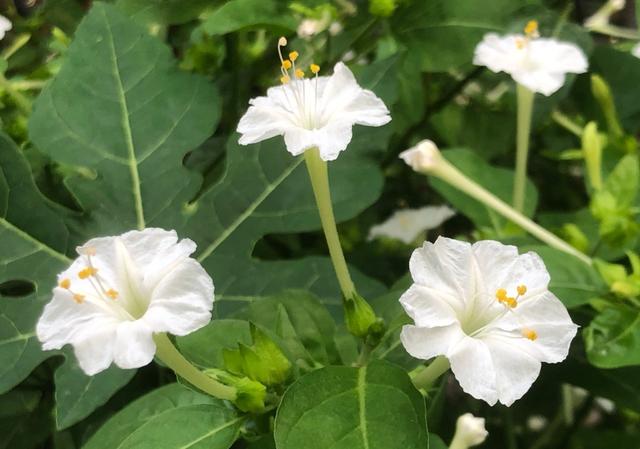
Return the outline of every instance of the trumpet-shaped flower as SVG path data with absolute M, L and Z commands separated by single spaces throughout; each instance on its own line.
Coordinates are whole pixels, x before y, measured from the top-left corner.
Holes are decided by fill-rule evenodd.
M 4 16 L 0 15 L 0 40 L 4 38 L 6 32 L 12 29 L 12 22 Z
M 180 336 L 188 334 L 204 326 L 210 321 L 213 302 L 214 288 L 211 278 L 197 261 L 189 257 L 196 249 L 195 243 L 188 239 L 178 240 L 175 232 L 151 228 L 141 231 L 131 231 L 119 236 L 92 239 L 77 249 L 79 256 L 58 278 L 58 284 L 53 291 L 53 298 L 45 307 L 35 330 L 44 350 L 59 349 L 68 344 L 72 345 L 81 368 L 90 376 L 104 370 L 113 363 L 122 368 L 137 368 L 150 363 L 156 351 L 153 334 L 166 332 Z
M 476 417 L 470 413 L 466 413 L 460 416 L 459 416 L 456 422 L 456 430 L 452 441 L 450 445 L 450 449 L 465 449 L 482 444 L 486 440 L 488 433 L 485 427 L 485 419 L 483 418 Z
M 426 206 L 418 209 L 405 209 L 397 211 L 383 223 L 373 226 L 370 230 L 368 238 L 370 240 L 379 237 L 386 237 L 399 240 L 406 244 L 410 244 L 422 233 L 428 230 L 436 228 L 456 214 L 449 206 Z
M 426 360 L 442 355 L 449 360 L 453 372 L 465 392 L 492 405 L 498 401 L 509 406 L 528 390 L 539 374 L 542 362 L 556 363 L 565 359 L 577 329 L 564 306 L 548 289 L 549 275 L 542 260 L 534 252 L 518 255 L 517 248 L 494 241 L 481 241 L 473 244 L 440 237 L 433 244 L 428 242 L 411 254 L 410 270 L 414 283 L 400 298 L 402 306 L 416 324 L 403 326 L 401 340 L 406 350 L 414 357 Z
M 487 67 L 494 72 L 507 72 L 518 83 L 533 91 L 549 96 L 562 87 L 567 73 L 585 73 L 588 67 L 587 59 L 581 49 L 572 43 L 562 42 L 552 38 L 538 38 L 537 21 L 530 21 L 525 28 L 525 34 L 511 34 L 504 36 L 500 36 L 494 33 L 488 33 L 476 47 L 473 63 Z
M 390 122 L 389 112 L 384 103 L 372 92 L 360 87 L 351 71 L 342 63 L 335 64 L 333 76 L 317 76 L 321 68 L 315 64 L 310 65 L 311 78 L 306 78 L 303 70 L 296 63 L 299 54 L 293 50 L 287 59 L 282 58 L 281 49 L 286 43 L 286 39 L 281 38 L 278 47 L 281 64 L 281 85 L 268 89 L 267 95 L 250 100 L 250 107 L 239 122 L 237 130 L 241 135 L 239 143 L 243 145 L 256 143 L 283 134 L 287 150 L 293 155 L 298 155 L 311 148 L 317 147 L 322 159 L 326 161 L 335 160 L 340 152 L 345 149 L 351 140 L 353 125 L 380 126 Z

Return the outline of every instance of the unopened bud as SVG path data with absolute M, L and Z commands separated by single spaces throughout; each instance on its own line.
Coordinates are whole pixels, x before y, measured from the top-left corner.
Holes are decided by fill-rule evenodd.
M 430 140 L 423 140 L 415 146 L 400 153 L 399 157 L 415 171 L 423 173 L 427 172 L 436 166 L 441 157 L 440 152 L 435 144 Z
M 355 336 L 365 338 L 369 333 L 371 328 L 378 320 L 372 308 L 367 301 L 356 293 L 350 298 L 345 298 L 343 303 L 344 307 L 345 317 L 347 327 L 350 333 Z
M 583 154 L 590 184 L 596 190 L 600 190 L 602 187 L 602 174 L 601 170 L 602 150 L 603 146 L 602 139 L 598 131 L 596 122 L 591 121 L 585 126 L 581 137 Z
M 452 441 L 449 447 L 451 449 L 466 449 L 483 443 L 488 435 L 488 433 L 485 428 L 485 418 L 478 418 L 469 413 L 467 413 L 460 416 L 457 420 L 455 433 Z
M 236 389 L 236 397 L 233 402 L 241 411 L 257 413 L 264 411 L 266 394 L 266 387 L 259 382 L 252 380 L 247 377 L 236 376 L 222 370 L 216 369 L 209 369 L 204 372 L 209 376 L 223 383 Z

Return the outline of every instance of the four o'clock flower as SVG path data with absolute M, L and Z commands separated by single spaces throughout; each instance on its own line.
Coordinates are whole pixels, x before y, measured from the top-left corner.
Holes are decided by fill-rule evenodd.
M 37 324 L 37 334 L 44 350 L 59 349 L 68 344 L 72 345 L 81 368 L 90 376 L 104 370 L 113 363 L 122 368 L 137 368 L 150 363 L 156 352 L 155 334 L 167 332 L 179 336 L 189 334 L 210 322 L 214 295 L 214 287 L 211 278 L 197 261 L 189 257 L 196 249 L 195 243 L 188 239 L 178 240 L 176 232 L 150 228 L 142 231 L 132 231 L 116 237 L 95 238 L 77 249 L 79 256 L 70 267 L 58 276 L 58 285 L 54 288 L 52 301 L 47 304 Z
M 433 244 L 428 242 L 411 254 L 410 270 L 414 283 L 400 298 L 400 302 L 415 324 L 404 326 L 401 335 L 402 344 L 412 356 L 425 360 L 441 356 L 432 363 L 442 365 L 443 358 L 447 358 L 452 370 L 464 391 L 492 405 L 498 401 L 508 406 L 524 395 L 538 376 L 542 362 L 556 363 L 565 359 L 577 329 L 564 306 L 548 289 L 549 275 L 542 260 L 534 252 L 518 255 L 517 248 L 494 241 L 480 241 L 472 245 L 468 243 L 440 237 Z
M 524 34 L 512 34 L 501 36 L 494 33 L 488 33 L 476 47 L 473 64 L 487 66 L 492 72 L 505 72 L 511 75 L 515 81 L 532 91 L 548 96 L 557 91 L 564 83 L 566 73 L 581 73 L 586 72 L 588 66 L 587 59 L 581 49 L 572 43 L 562 42 L 552 38 L 539 38 L 537 22 L 532 20 L 526 25 Z
M 427 206 L 417 209 L 404 209 L 398 210 L 390 217 L 382 223 L 371 227 L 368 237 L 369 240 L 379 237 L 385 237 L 401 241 L 406 244 L 412 243 L 422 234 L 422 240 L 424 240 L 424 232 L 439 226 L 447 220 L 455 215 L 454 210 L 447 206 Z
M 320 156 L 324 161 L 335 160 L 340 152 L 345 150 L 351 139 L 353 125 L 382 126 L 391 120 L 387 107 L 374 93 L 360 87 L 351 71 L 342 63 L 335 64 L 333 76 L 318 76 L 321 67 L 312 63 L 309 68 L 314 77 L 305 79 L 305 72 L 296 64 L 299 54 L 293 50 L 285 60 L 280 49 L 287 44 L 286 38 L 280 38 L 278 45 L 281 67 L 281 85 L 268 89 L 267 95 L 250 100 L 250 107 L 238 124 L 237 130 L 241 135 L 239 142 L 244 145 L 255 143 L 283 134 L 287 150 L 293 155 L 298 155 L 312 148 L 318 148 Z

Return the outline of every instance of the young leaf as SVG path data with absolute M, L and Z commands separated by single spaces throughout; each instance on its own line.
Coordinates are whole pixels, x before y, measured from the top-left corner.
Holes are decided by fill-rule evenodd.
M 591 363 L 600 368 L 615 368 L 636 365 L 640 365 L 640 312 L 627 306 L 620 305 L 613 307 L 607 307 L 593 320 L 585 330 L 583 334 L 588 358 Z
M 330 447 L 334 449 L 424 449 L 428 443 L 424 400 L 403 370 L 386 362 L 378 361 L 361 368 L 339 367 L 328 367 L 312 372 L 301 378 L 286 391 L 277 413 L 275 425 L 275 438 L 277 449 L 324 449 Z

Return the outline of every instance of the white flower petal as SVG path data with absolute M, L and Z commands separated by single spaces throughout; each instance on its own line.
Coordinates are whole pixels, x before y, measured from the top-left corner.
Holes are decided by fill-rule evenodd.
M 447 206 L 427 206 L 417 209 L 404 209 L 396 211 L 391 217 L 381 224 L 373 226 L 370 230 L 368 238 L 370 240 L 376 237 L 387 237 L 399 240 L 407 244 L 413 242 L 421 233 L 439 226 L 456 214 L 453 210 Z
M 12 23 L 9 19 L 4 16 L 0 15 L 0 40 L 4 38 L 6 32 L 12 29 Z
M 194 259 L 187 259 L 160 283 L 154 291 L 149 307 L 142 319 L 156 332 L 168 332 L 180 336 L 188 334 L 204 326 L 210 321 L 214 295 L 214 287 L 211 279 L 203 268 Z
M 513 79 L 520 84 L 528 88 L 529 90 L 540 93 L 546 96 L 550 96 L 563 86 L 565 79 L 564 73 L 547 72 L 542 70 L 537 70 L 535 71 L 519 71 L 512 74 Z
M 640 58 L 640 43 L 637 43 L 631 50 L 631 54 L 636 57 L 639 58 Z
M 446 326 L 429 328 L 407 325 L 403 326 L 400 336 L 401 342 L 409 354 L 414 357 L 419 359 L 428 360 L 434 357 L 447 354 L 452 346 L 455 346 L 465 336 L 458 324 L 454 324 Z
M 111 364 L 113 360 L 116 337 L 116 324 L 108 324 L 102 323 L 94 328 L 92 333 L 83 335 L 83 338 L 73 343 L 74 353 L 82 370 L 88 375 L 94 375 L 108 368 Z
M 490 405 L 494 405 L 498 399 L 498 393 L 496 389 L 496 374 L 492 360 L 492 356 L 486 344 L 481 340 L 469 337 L 465 337 L 454 346 L 447 355 L 450 362 L 453 373 L 464 391 L 477 399 L 483 400 Z
M 421 326 L 436 327 L 449 325 L 457 322 L 456 307 L 459 307 L 459 303 L 440 294 L 437 290 L 417 284 L 414 284 L 401 296 L 400 301 L 407 314 L 413 319 L 417 326 Z
M 352 137 L 352 128 L 350 123 L 343 123 L 333 122 L 320 129 L 309 130 L 301 128 L 290 128 L 285 134 L 285 143 L 288 151 L 293 155 L 298 155 L 311 148 L 317 147 L 322 160 L 327 161 L 335 160 L 341 151 L 346 149 Z
M 156 347 L 152 337 L 153 333 L 151 329 L 144 320 L 139 320 L 135 321 L 126 321 L 119 324 L 116 330 L 116 340 L 114 348 L 114 361 L 117 366 L 124 369 L 130 369 L 142 367 L 150 363 L 155 355 Z
M 529 389 L 538 376 L 541 368 L 541 362 L 527 352 L 522 350 L 517 343 L 513 344 L 514 339 L 508 339 L 490 336 L 483 340 L 489 350 L 494 369 L 498 396 L 498 400 L 504 405 L 509 406 L 518 399 L 520 399 Z

